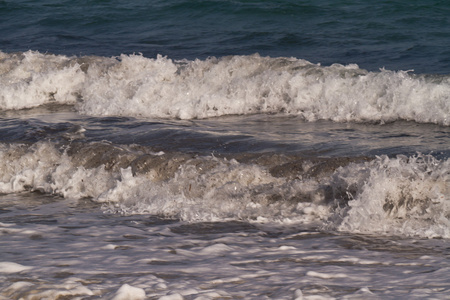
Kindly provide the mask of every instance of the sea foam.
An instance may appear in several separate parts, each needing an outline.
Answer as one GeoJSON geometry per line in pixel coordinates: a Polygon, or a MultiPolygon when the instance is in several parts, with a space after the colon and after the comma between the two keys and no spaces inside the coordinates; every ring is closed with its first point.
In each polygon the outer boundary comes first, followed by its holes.
{"type": "Polygon", "coordinates": [[[75,104],[79,93],[82,89],[82,85],[85,80],[85,75],[81,70],[79,64],[75,63],[73,59],[65,56],[42,54],[38,52],[29,51],[24,53],[8,54],[0,52],[0,108],[4,110],[7,109],[19,109],[30,108],[42,105],[48,103],[75,104]]]}
{"type": "Polygon", "coordinates": [[[76,105],[77,110],[83,114],[99,116],[128,116],[132,117],[194,119],[231,115],[257,114],[262,113],[296,115],[310,121],[325,119],[340,122],[389,122],[401,119],[450,126],[450,77],[442,75],[419,75],[406,71],[391,71],[382,69],[378,72],[368,72],[353,64],[324,66],[295,58],[273,58],[256,55],[175,61],[161,55],[154,59],[136,55],[123,55],[116,57],[69,57],[29,51],[21,54],[0,54],[0,81],[3,87],[0,93],[0,108],[5,109],[20,109],[51,103],[56,103],[76,105]]]}
{"type": "Polygon", "coordinates": [[[450,159],[440,161],[430,156],[417,155],[410,157],[400,156],[394,159],[390,159],[386,156],[379,157],[375,160],[364,165],[355,165],[348,168],[345,172],[353,172],[359,176],[359,188],[353,195],[345,208],[341,212],[343,217],[342,222],[337,222],[339,230],[355,232],[371,233],[375,232],[425,236],[430,237],[450,237],[450,159]]]}
{"type": "Polygon", "coordinates": [[[293,224],[303,224],[352,232],[412,235],[427,237],[450,237],[449,204],[450,160],[439,160],[425,155],[391,158],[384,156],[365,162],[342,162],[330,169],[330,162],[302,162],[304,166],[296,169],[295,174],[281,172],[275,167],[267,167],[267,163],[278,164],[278,158],[260,165],[255,161],[239,161],[233,158],[206,156],[192,156],[181,154],[152,154],[123,149],[123,152],[105,151],[105,145],[93,142],[90,153],[65,150],[49,142],[41,142],[31,145],[2,145],[0,152],[0,193],[15,193],[25,191],[38,191],[74,199],[90,198],[94,201],[104,203],[103,210],[108,213],[133,214],[148,214],[180,219],[191,222],[226,221],[234,220],[260,223],[293,224]],[[96,148],[113,156],[104,155],[99,161],[96,148]]]}

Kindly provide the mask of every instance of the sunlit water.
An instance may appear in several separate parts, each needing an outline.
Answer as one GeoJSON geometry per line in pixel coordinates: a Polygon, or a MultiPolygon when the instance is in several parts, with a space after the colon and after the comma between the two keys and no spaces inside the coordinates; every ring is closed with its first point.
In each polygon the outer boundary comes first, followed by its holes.
{"type": "Polygon", "coordinates": [[[391,299],[398,298],[421,299],[425,298],[446,299],[449,293],[448,279],[450,267],[448,243],[441,239],[422,239],[328,232],[300,225],[288,226],[273,226],[243,222],[189,223],[147,215],[128,216],[104,214],[99,206],[89,200],[66,200],[56,197],[28,193],[14,196],[2,196],[0,222],[2,228],[1,261],[2,294],[4,299],[22,297],[26,299],[64,297],[90,299],[104,298],[135,299],[143,292],[149,300],[166,296],[170,299],[194,299],[213,298],[236,299],[302,299],[318,299],[313,297],[349,299],[391,299]],[[125,285],[136,288],[127,296],[117,291],[125,285]]]}
{"type": "Polygon", "coordinates": [[[409,3],[349,1],[122,1],[0,1],[0,233],[0,299],[280,299],[450,299],[449,241],[450,237],[450,146],[449,7],[442,1],[416,1],[409,3]]]}

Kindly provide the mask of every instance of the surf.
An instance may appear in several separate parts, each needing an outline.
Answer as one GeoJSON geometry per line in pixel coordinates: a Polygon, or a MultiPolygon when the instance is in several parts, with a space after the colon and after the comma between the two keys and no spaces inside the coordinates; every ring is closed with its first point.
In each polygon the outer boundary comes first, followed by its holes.
{"type": "Polygon", "coordinates": [[[429,155],[366,158],[362,157],[346,158],[309,158],[272,154],[200,156],[187,153],[153,152],[140,146],[122,146],[101,142],[73,145],[62,147],[50,142],[39,142],[31,145],[19,144],[1,145],[0,192],[4,194],[27,192],[37,192],[56,195],[70,199],[80,199],[88,198],[103,204],[105,212],[125,215],[146,214],[192,222],[239,221],[287,225],[298,224],[347,232],[416,235],[423,237],[450,237],[448,209],[450,159],[439,160],[429,155]]]}
{"type": "Polygon", "coordinates": [[[446,126],[450,126],[450,86],[449,77],[445,75],[427,75],[415,74],[409,71],[393,71],[382,69],[378,72],[370,72],[359,68],[356,64],[323,66],[302,59],[282,57],[263,57],[259,55],[214,57],[203,60],[175,60],[159,55],[155,58],[147,58],[139,54],[104,57],[87,56],[73,57],[28,51],[16,54],[0,53],[1,76],[0,109],[5,110],[33,108],[51,103],[72,105],[78,113],[93,116],[115,116],[172,119],[201,119],[231,115],[273,114],[298,116],[307,121],[330,120],[337,122],[382,123],[404,120],[420,123],[431,123],[446,126]]]}

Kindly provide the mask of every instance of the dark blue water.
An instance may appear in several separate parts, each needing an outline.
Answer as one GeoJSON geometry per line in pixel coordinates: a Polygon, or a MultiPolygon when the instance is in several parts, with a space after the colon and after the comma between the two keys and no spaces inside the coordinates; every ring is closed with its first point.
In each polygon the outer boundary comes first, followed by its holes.
{"type": "Polygon", "coordinates": [[[107,1],[7,1],[0,1],[0,50],[4,52],[35,50],[57,54],[114,56],[123,53],[142,53],[147,57],[155,57],[158,53],[174,59],[203,59],[209,56],[244,55],[256,53],[274,57],[284,56],[300,58],[325,65],[356,63],[362,68],[376,70],[383,67],[393,70],[407,70],[414,69],[416,73],[448,74],[450,69],[450,7],[448,2],[435,0],[409,1],[296,1],[292,0],[274,1],[185,1],[181,0],[155,1],[138,0],[134,1],[115,0],[107,1]]]}

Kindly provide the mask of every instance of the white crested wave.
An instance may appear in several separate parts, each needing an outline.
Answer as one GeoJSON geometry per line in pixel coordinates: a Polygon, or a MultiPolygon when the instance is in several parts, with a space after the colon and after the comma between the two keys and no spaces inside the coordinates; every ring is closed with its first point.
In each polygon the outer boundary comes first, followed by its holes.
{"type": "Polygon", "coordinates": [[[92,164],[99,151],[106,153],[104,145],[91,145],[91,157],[85,153],[62,151],[49,142],[41,142],[31,145],[0,145],[0,193],[14,193],[26,191],[37,191],[54,194],[73,199],[91,198],[95,201],[103,203],[105,211],[112,213],[137,214],[150,214],[177,218],[192,222],[235,220],[289,224],[303,224],[351,232],[396,234],[413,236],[450,238],[450,160],[438,160],[430,156],[419,156],[390,158],[383,156],[369,162],[344,164],[331,174],[327,172],[317,173],[314,163],[305,161],[302,167],[305,171],[284,177],[262,165],[211,156],[203,157],[171,157],[167,154],[118,153],[116,148],[108,153],[115,153],[117,161],[92,164]]]}
{"type": "Polygon", "coordinates": [[[24,53],[7,54],[0,51],[0,108],[4,110],[9,109],[19,109],[30,108],[53,102],[64,104],[75,104],[79,93],[86,78],[86,74],[81,71],[80,65],[73,62],[73,58],[62,56],[50,55],[42,54],[38,52],[29,51],[24,53]]]}
{"type": "Polygon", "coordinates": [[[398,120],[409,120],[422,123],[433,123],[448,126],[450,122],[450,77],[439,75],[416,75],[406,71],[391,71],[382,69],[378,72],[369,72],[354,65],[341,65],[321,66],[301,59],[262,57],[258,55],[236,56],[189,61],[176,61],[160,56],[154,59],[146,58],[141,55],[122,55],[118,57],[69,57],[29,51],[24,53],[10,54],[0,52],[0,108],[4,110],[29,108],[49,103],[73,104],[80,113],[97,116],[120,116],[187,119],[263,113],[297,115],[309,121],[324,119],[340,122],[388,122],[398,120]]]}
{"type": "Polygon", "coordinates": [[[375,232],[424,236],[429,237],[450,237],[450,159],[440,161],[430,156],[417,155],[412,157],[400,156],[394,159],[383,156],[363,165],[354,165],[342,171],[347,175],[341,175],[349,184],[349,188],[359,181],[359,187],[351,196],[350,200],[340,213],[341,220],[333,223],[339,230],[352,232],[371,233],[375,232]],[[351,178],[358,178],[357,181],[348,181],[347,176],[351,178]]]}

